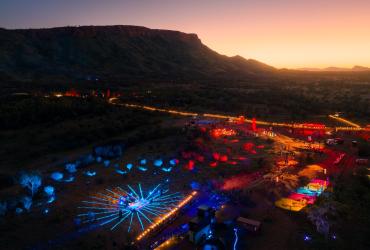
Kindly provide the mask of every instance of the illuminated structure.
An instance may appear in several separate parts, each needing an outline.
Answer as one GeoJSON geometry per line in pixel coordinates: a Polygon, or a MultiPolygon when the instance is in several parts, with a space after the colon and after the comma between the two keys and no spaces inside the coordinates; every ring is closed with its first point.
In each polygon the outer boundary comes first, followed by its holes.
{"type": "Polygon", "coordinates": [[[144,224],[151,224],[151,227],[159,222],[153,222],[153,218],[159,217],[164,218],[175,208],[177,208],[176,203],[181,200],[182,196],[180,193],[176,193],[168,194],[168,189],[165,189],[159,184],[153,189],[146,193],[144,193],[141,187],[141,184],[138,184],[138,190],[133,189],[130,185],[127,185],[128,189],[127,191],[119,187],[117,187],[111,190],[107,188],[104,193],[98,193],[94,196],[90,196],[91,200],[89,201],[81,201],[87,206],[81,206],[80,209],[85,209],[84,213],[79,214],[78,217],[82,217],[82,223],[98,223],[102,226],[108,224],[112,225],[110,229],[112,230],[122,223],[126,221],[128,222],[128,230],[129,232],[134,221],[139,222],[142,230],[146,232],[144,224]]]}
{"type": "Polygon", "coordinates": [[[256,120],[256,118],[253,118],[252,121],[252,129],[253,131],[257,131],[256,120]]]}
{"type": "Polygon", "coordinates": [[[158,227],[164,224],[167,220],[173,216],[183,207],[190,202],[197,193],[197,191],[193,191],[191,194],[186,197],[179,203],[173,208],[168,212],[160,217],[158,217],[156,221],[148,228],[144,231],[138,236],[137,236],[136,240],[139,241],[144,237],[154,230],[158,227]]]}
{"type": "Polygon", "coordinates": [[[232,129],[222,128],[218,128],[211,130],[211,136],[216,138],[222,136],[232,136],[236,135],[236,131],[232,129]]]}
{"type": "MultiPolygon", "coordinates": [[[[123,103],[118,103],[114,101],[118,99],[110,98],[109,103],[113,104],[127,107],[132,108],[142,109],[150,111],[164,112],[176,115],[187,116],[202,116],[207,118],[211,118],[231,120],[237,120],[239,117],[217,114],[210,114],[206,113],[202,114],[197,113],[180,111],[176,110],[158,108],[150,106],[133,104],[123,103]]],[[[307,127],[303,124],[296,124],[276,122],[256,121],[256,124],[268,126],[284,127],[293,128],[298,128],[303,129],[307,127]]],[[[325,130],[348,131],[370,131],[370,127],[358,127],[351,123],[351,127],[328,127],[326,126],[325,130]]],[[[253,121],[249,119],[245,119],[244,121],[250,123],[253,121]]],[[[309,127],[308,129],[317,129],[315,128],[309,127]]],[[[318,130],[323,129],[321,128],[317,128],[318,130]]]]}
{"type": "Polygon", "coordinates": [[[361,128],[361,126],[346,119],[333,115],[329,115],[329,117],[336,120],[346,124],[352,126],[352,127],[361,128]]]}
{"type": "Polygon", "coordinates": [[[235,239],[234,240],[233,249],[236,250],[236,248],[238,240],[238,229],[236,228],[234,228],[235,239]]]}
{"type": "Polygon", "coordinates": [[[309,184],[303,187],[298,188],[295,193],[291,194],[290,196],[286,198],[282,198],[275,202],[275,206],[288,210],[295,211],[299,211],[301,210],[309,204],[313,204],[318,196],[328,187],[329,183],[330,182],[326,180],[315,179],[311,180],[309,184]]]}
{"type": "Polygon", "coordinates": [[[317,136],[321,136],[325,135],[326,126],[324,124],[316,123],[304,123],[302,124],[294,124],[297,126],[294,130],[295,133],[300,134],[306,136],[310,136],[314,135],[317,136]]]}

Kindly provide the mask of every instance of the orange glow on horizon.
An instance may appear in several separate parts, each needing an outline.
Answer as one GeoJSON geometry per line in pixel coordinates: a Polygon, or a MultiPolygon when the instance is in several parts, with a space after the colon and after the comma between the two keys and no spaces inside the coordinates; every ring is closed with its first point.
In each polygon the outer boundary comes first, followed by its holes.
{"type": "Polygon", "coordinates": [[[86,25],[135,25],[158,29],[176,30],[188,33],[196,33],[204,44],[221,54],[232,56],[239,55],[247,58],[252,58],[278,68],[323,67],[352,67],[356,65],[370,67],[370,17],[369,13],[370,5],[370,0],[315,0],[307,1],[285,0],[268,0],[252,1],[236,0],[232,1],[224,0],[204,0],[172,1],[168,0],[146,1],[91,1],[87,0],[73,1],[55,1],[55,3],[46,4],[29,1],[4,0],[4,4],[0,9],[0,21],[3,27],[10,28],[48,27],[86,25]]]}

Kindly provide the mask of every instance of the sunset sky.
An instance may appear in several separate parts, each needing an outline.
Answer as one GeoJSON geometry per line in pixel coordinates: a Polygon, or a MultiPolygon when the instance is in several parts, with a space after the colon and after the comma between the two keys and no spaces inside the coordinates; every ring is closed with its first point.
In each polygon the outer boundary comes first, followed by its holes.
{"type": "Polygon", "coordinates": [[[203,43],[220,53],[231,56],[240,55],[246,58],[253,58],[279,68],[284,67],[292,68],[307,67],[325,67],[329,66],[350,67],[354,65],[370,66],[370,0],[260,0],[256,1],[244,0],[135,0],[129,1],[119,0],[0,0],[0,26],[7,28],[34,28],[73,25],[109,25],[124,24],[145,26],[151,28],[169,29],[198,34],[203,43]]]}

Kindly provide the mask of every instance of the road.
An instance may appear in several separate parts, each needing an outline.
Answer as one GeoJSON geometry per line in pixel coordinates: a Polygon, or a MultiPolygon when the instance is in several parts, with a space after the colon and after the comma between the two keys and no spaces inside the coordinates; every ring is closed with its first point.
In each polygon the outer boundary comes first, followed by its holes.
{"type": "MultiPolygon", "coordinates": [[[[239,119],[239,117],[220,114],[200,113],[180,111],[181,110],[159,108],[151,106],[134,104],[124,103],[120,103],[118,98],[111,98],[107,101],[111,104],[114,105],[124,106],[129,108],[133,108],[151,111],[156,112],[162,112],[171,114],[175,115],[192,117],[197,116],[195,117],[213,118],[220,119],[235,120],[239,119]]],[[[286,127],[296,129],[322,129],[322,127],[318,127],[306,126],[301,124],[297,124],[276,122],[256,121],[256,124],[260,125],[276,127],[286,127]]],[[[356,126],[352,125],[351,127],[325,127],[326,130],[331,131],[335,130],[336,131],[369,131],[370,133],[370,128],[366,127],[362,127],[356,124],[356,126]]],[[[244,121],[248,123],[252,123],[252,119],[244,119],[244,121]]],[[[350,124],[355,124],[348,121],[350,124]]]]}

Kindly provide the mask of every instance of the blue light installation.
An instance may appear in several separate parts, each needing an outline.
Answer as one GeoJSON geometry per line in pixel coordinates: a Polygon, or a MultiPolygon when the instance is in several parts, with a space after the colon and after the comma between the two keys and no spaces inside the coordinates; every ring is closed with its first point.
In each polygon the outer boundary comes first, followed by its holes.
{"type": "Polygon", "coordinates": [[[118,174],[123,175],[127,174],[127,171],[123,171],[119,169],[114,170],[118,173],[118,174]]]}
{"type": "Polygon", "coordinates": [[[108,160],[104,160],[103,164],[104,164],[105,167],[109,167],[110,163],[110,161],[108,160]]]}
{"type": "Polygon", "coordinates": [[[306,187],[299,187],[296,192],[296,193],[303,194],[311,196],[319,196],[322,192],[321,188],[320,190],[312,190],[306,187]]]}
{"type": "Polygon", "coordinates": [[[96,175],[96,171],[87,171],[86,170],[85,175],[91,177],[96,175]]]}
{"type": "Polygon", "coordinates": [[[169,161],[170,165],[174,166],[178,164],[179,160],[178,162],[178,159],[172,159],[169,161]]]}
{"type": "Polygon", "coordinates": [[[141,165],[146,165],[147,164],[147,160],[145,159],[141,159],[140,162],[141,165]]]}
{"type": "Polygon", "coordinates": [[[77,168],[76,164],[72,163],[69,163],[65,165],[65,169],[70,173],[74,173],[77,172],[76,166],[77,168]]]}
{"type": "Polygon", "coordinates": [[[42,183],[42,179],[40,175],[36,173],[24,173],[20,176],[19,180],[19,184],[23,187],[27,188],[31,192],[31,196],[35,196],[34,195],[38,190],[42,183]]]}
{"type": "Polygon", "coordinates": [[[45,186],[44,188],[44,192],[45,192],[47,196],[51,196],[54,195],[55,190],[53,186],[45,186]]]}
{"type": "Polygon", "coordinates": [[[172,169],[172,167],[167,167],[169,168],[162,167],[162,169],[161,167],[162,171],[166,172],[170,172],[172,169]]]}
{"type": "Polygon", "coordinates": [[[126,168],[130,171],[133,166],[133,164],[129,163],[126,165],[126,168]]]}
{"type": "Polygon", "coordinates": [[[110,224],[110,230],[113,230],[118,227],[121,223],[125,222],[127,226],[127,231],[129,232],[133,226],[140,227],[143,231],[146,226],[153,223],[153,219],[167,213],[169,211],[176,206],[183,196],[179,193],[168,193],[169,189],[164,189],[160,183],[154,188],[147,192],[143,191],[140,182],[136,190],[129,185],[127,185],[127,190],[120,187],[116,187],[112,189],[105,189],[105,191],[90,197],[90,200],[82,201],[85,205],[78,208],[84,210],[84,212],[76,216],[81,219],[81,223],[97,223],[101,226],[110,224]]]}
{"type": "Polygon", "coordinates": [[[71,182],[72,182],[76,179],[75,178],[74,176],[70,176],[63,181],[68,183],[71,182]]]}
{"type": "Polygon", "coordinates": [[[155,165],[153,166],[160,167],[161,167],[163,163],[163,160],[162,159],[159,159],[155,160],[153,164],[155,165]]]}
{"type": "Polygon", "coordinates": [[[236,250],[236,248],[238,240],[238,229],[236,228],[234,228],[235,238],[233,246],[233,249],[236,250]]]}
{"type": "Polygon", "coordinates": [[[64,173],[58,172],[53,172],[50,177],[54,180],[56,181],[60,181],[62,180],[64,175],[62,174],[64,173]]]}
{"type": "Polygon", "coordinates": [[[304,241],[310,241],[311,239],[312,238],[308,235],[305,235],[304,237],[304,241]]]}
{"type": "Polygon", "coordinates": [[[138,168],[139,170],[144,172],[148,170],[147,169],[146,167],[139,166],[138,168]]]}

